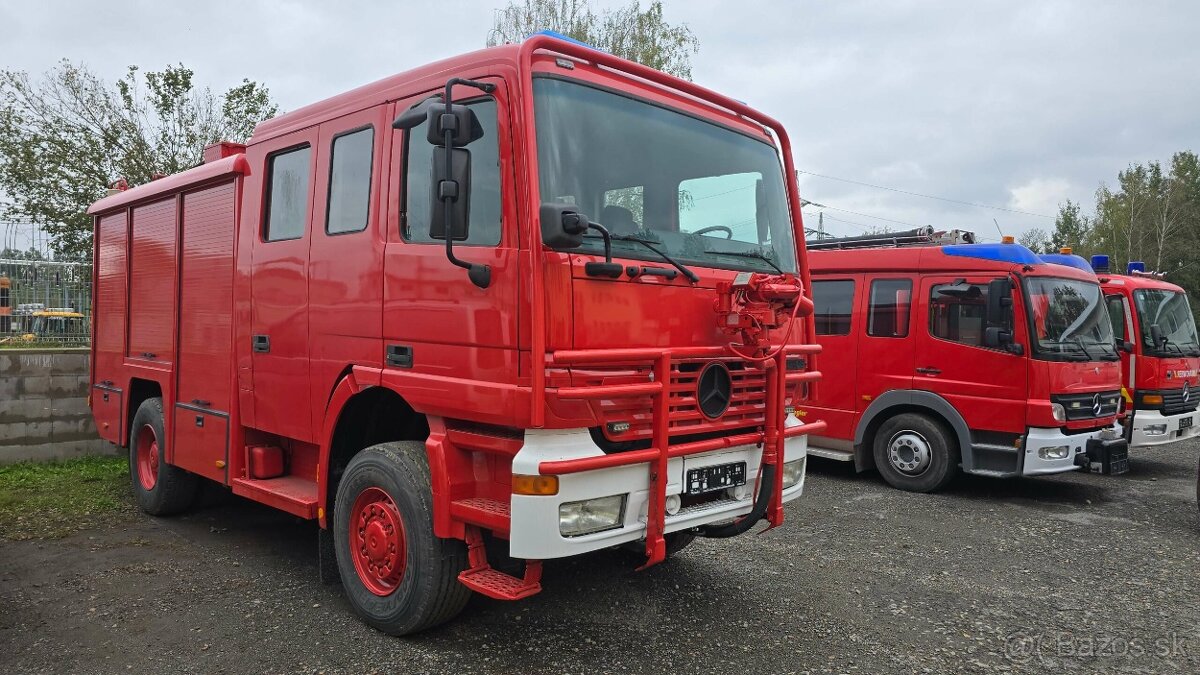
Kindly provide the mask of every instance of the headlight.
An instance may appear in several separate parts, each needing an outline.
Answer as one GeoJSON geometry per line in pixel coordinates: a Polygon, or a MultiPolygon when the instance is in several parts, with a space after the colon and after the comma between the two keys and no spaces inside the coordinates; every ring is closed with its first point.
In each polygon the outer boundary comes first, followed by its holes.
{"type": "Polygon", "coordinates": [[[782,468],[783,474],[783,488],[786,489],[795,486],[804,479],[806,459],[802,457],[800,459],[784,463],[782,468]]]}
{"type": "Polygon", "coordinates": [[[561,504],[559,508],[560,518],[560,532],[562,536],[574,537],[620,527],[625,506],[626,495],[611,496],[561,504]]]}
{"type": "Polygon", "coordinates": [[[1165,435],[1167,431],[1167,424],[1154,424],[1152,425],[1147,425],[1143,427],[1143,432],[1148,436],[1154,436],[1165,435]]]}
{"type": "Polygon", "coordinates": [[[1060,403],[1052,403],[1051,407],[1053,418],[1059,422],[1065,422],[1067,418],[1065,408],[1060,403]]]}
{"type": "Polygon", "coordinates": [[[1065,459],[1070,455],[1070,446],[1064,445],[1059,446],[1043,447],[1038,450],[1038,454],[1039,458],[1048,460],[1065,459]]]}

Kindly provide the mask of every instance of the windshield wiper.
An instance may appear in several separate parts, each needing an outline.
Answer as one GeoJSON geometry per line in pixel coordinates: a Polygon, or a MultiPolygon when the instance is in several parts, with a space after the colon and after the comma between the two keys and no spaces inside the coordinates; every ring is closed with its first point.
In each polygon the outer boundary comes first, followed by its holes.
{"type": "Polygon", "coordinates": [[[699,282],[699,277],[694,272],[677,261],[669,255],[655,246],[653,242],[631,235],[624,235],[612,234],[610,239],[621,241],[630,241],[638,243],[657,254],[666,262],[673,266],[694,284],[699,282]]]}
{"type": "Polygon", "coordinates": [[[1081,336],[1077,336],[1073,341],[1074,344],[1078,345],[1081,351],[1087,356],[1088,360],[1095,360],[1095,358],[1088,349],[1083,340],[1081,336]]]}
{"type": "Polygon", "coordinates": [[[765,262],[780,274],[786,274],[780,267],[776,265],[770,257],[761,251],[731,251],[713,250],[705,249],[705,254],[724,255],[747,258],[754,258],[765,262]]]}

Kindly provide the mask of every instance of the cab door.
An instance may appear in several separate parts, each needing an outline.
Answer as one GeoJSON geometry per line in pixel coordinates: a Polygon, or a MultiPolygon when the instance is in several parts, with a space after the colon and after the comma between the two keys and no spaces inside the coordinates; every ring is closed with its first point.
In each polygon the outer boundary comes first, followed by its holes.
{"type": "Polygon", "coordinates": [[[814,306],[813,320],[818,344],[822,347],[824,363],[829,364],[836,359],[836,366],[824,365],[827,373],[836,372],[836,377],[826,375],[816,388],[816,400],[799,411],[805,422],[823,420],[828,424],[825,438],[811,440],[814,446],[846,452],[850,452],[856,416],[859,336],[862,331],[863,318],[860,305],[863,275],[829,275],[812,282],[814,306]]]}
{"type": "MultiPolygon", "coordinates": [[[[1133,320],[1128,301],[1123,294],[1106,294],[1105,298],[1115,340],[1119,345],[1127,341],[1137,344],[1134,331],[1133,320]]],[[[1136,368],[1134,362],[1136,357],[1130,352],[1121,347],[1118,351],[1121,359],[1122,377],[1122,394],[1126,397],[1127,405],[1132,402],[1135,385],[1131,378],[1136,368]]]]}
{"type": "Polygon", "coordinates": [[[243,225],[258,229],[252,245],[251,296],[251,356],[253,375],[254,428],[311,443],[314,438],[310,409],[309,340],[309,247],[313,205],[315,165],[318,160],[317,131],[316,127],[282,137],[256,148],[250,159],[252,167],[264,172],[261,220],[243,225]]]}
{"type": "MultiPolygon", "coordinates": [[[[481,422],[510,423],[520,399],[510,393],[518,374],[518,245],[514,152],[509,121],[509,101],[504,81],[498,78],[473,77],[497,86],[490,94],[462,85],[451,92],[454,101],[472,108],[483,131],[482,136],[465,147],[471,157],[468,237],[452,245],[457,259],[490,266],[490,282],[485,289],[475,285],[464,270],[447,260],[445,241],[430,237],[433,197],[430,177],[433,154],[441,149],[427,142],[427,121],[409,130],[392,130],[389,187],[389,211],[384,262],[382,342],[385,381],[406,392],[406,400],[418,410],[431,414],[453,414],[481,422]]],[[[429,91],[400,100],[396,109],[402,111],[437,92],[429,91]]]]}
{"type": "MultiPolygon", "coordinates": [[[[914,371],[913,388],[938,394],[952,405],[964,419],[970,429],[1018,434],[1024,433],[1028,394],[1028,365],[1026,357],[1003,350],[983,346],[986,323],[988,283],[1000,275],[973,275],[964,277],[948,276],[924,277],[921,282],[920,315],[925,317],[924,325],[914,331],[919,335],[914,371]]],[[[1015,303],[1008,316],[1008,328],[1015,329],[1014,316],[1020,316],[1015,303]]]]}

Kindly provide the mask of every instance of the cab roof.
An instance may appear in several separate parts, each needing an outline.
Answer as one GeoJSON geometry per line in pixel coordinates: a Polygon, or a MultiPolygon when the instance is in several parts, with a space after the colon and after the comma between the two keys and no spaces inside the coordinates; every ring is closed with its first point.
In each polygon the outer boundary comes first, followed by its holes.
{"type": "Polygon", "coordinates": [[[1170,291],[1182,293],[1186,292],[1183,288],[1156,276],[1142,275],[1100,274],[1098,276],[1102,287],[1111,288],[1119,287],[1134,290],[1145,289],[1170,291]]]}
{"type": "Polygon", "coordinates": [[[864,272],[877,273],[904,273],[945,274],[1004,271],[1035,276],[1051,276],[1096,282],[1096,275],[1077,268],[1046,261],[1021,244],[964,244],[937,246],[886,247],[837,250],[815,250],[808,253],[810,268],[815,275],[864,272]]]}

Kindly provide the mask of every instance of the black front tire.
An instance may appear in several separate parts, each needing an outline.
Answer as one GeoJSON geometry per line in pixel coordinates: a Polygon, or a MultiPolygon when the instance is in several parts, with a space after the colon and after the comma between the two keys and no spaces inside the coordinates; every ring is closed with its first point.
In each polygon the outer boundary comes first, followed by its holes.
{"type": "Polygon", "coordinates": [[[155,397],[143,401],[133,417],[129,439],[129,455],[130,473],[134,494],[140,508],[147,514],[161,516],[177,514],[186,510],[194,503],[199,489],[199,477],[175,466],[170,465],[165,461],[167,443],[164,424],[163,404],[161,398],[155,397]],[[148,487],[139,475],[139,440],[142,434],[152,434],[156,443],[154,469],[150,473],[153,477],[152,485],[148,487]]]}
{"type": "Polygon", "coordinates": [[[363,450],[352,458],[338,485],[334,514],[334,542],[339,572],[348,600],[358,615],[368,624],[385,633],[398,636],[415,633],[448,621],[460,613],[472,592],[458,580],[458,574],[466,568],[467,557],[464,542],[438,538],[433,531],[433,500],[426,447],[422,442],[393,442],[376,445],[363,450]],[[382,595],[372,592],[360,577],[350,550],[351,517],[356,499],[371,488],[385,492],[399,512],[405,535],[405,565],[403,574],[390,593],[382,595]]]}
{"type": "Polygon", "coordinates": [[[948,485],[958,473],[960,461],[960,452],[957,441],[943,424],[925,415],[914,413],[903,413],[889,419],[882,424],[874,436],[873,451],[876,466],[883,477],[890,485],[902,490],[925,493],[938,491],[948,485]],[[923,463],[917,459],[918,468],[906,471],[894,464],[890,454],[890,448],[897,443],[903,444],[906,438],[911,441],[912,447],[928,453],[928,459],[923,463]]]}

